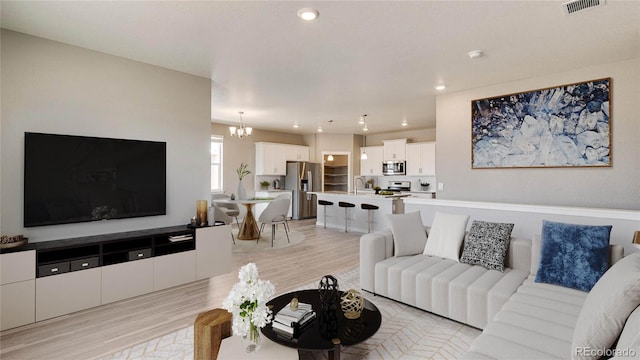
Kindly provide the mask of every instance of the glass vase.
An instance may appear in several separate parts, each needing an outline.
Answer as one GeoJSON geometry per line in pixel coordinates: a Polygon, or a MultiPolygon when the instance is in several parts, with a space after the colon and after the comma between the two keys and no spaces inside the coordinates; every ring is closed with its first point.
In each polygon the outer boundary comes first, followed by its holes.
{"type": "Polygon", "coordinates": [[[261,334],[259,328],[251,322],[249,332],[246,336],[242,336],[243,347],[244,345],[246,353],[254,353],[260,348],[261,344],[261,334]]]}

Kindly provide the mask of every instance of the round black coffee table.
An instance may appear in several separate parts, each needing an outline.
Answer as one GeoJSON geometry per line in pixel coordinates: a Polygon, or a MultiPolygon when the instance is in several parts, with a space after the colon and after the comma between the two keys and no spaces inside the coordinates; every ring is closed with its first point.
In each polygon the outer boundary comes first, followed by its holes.
{"type": "Polygon", "coordinates": [[[311,304],[313,309],[316,313],[316,317],[312,324],[308,325],[298,336],[291,339],[280,335],[273,330],[270,323],[262,328],[262,333],[269,339],[282,345],[302,350],[328,350],[331,359],[334,355],[334,350],[339,349],[340,345],[347,346],[359,343],[367,339],[377,332],[381,324],[381,313],[373,303],[365,299],[364,309],[359,318],[353,320],[345,318],[339,304],[332,310],[323,310],[318,290],[301,290],[281,295],[271,300],[266,304],[271,306],[274,315],[285,306],[288,306],[294,296],[298,298],[299,302],[311,304]]]}

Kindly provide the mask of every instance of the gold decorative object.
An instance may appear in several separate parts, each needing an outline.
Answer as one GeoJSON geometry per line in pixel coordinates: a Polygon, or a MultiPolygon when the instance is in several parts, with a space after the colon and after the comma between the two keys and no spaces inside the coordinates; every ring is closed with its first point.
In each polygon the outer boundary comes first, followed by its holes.
{"type": "Polygon", "coordinates": [[[348,319],[357,319],[360,317],[361,313],[364,308],[364,299],[358,291],[354,289],[349,289],[341,298],[341,307],[345,317],[348,319]]]}
{"type": "Polygon", "coordinates": [[[0,238],[0,248],[4,249],[18,247],[24,245],[28,242],[28,238],[27,238],[22,235],[13,235],[15,236],[2,235],[0,238]]]}
{"type": "Polygon", "coordinates": [[[207,212],[208,208],[207,204],[207,200],[197,200],[196,207],[196,224],[199,226],[206,226],[208,222],[207,212]]]}
{"type": "Polygon", "coordinates": [[[640,248],[640,231],[635,231],[634,236],[632,242],[636,247],[640,248]]]}
{"type": "Polygon", "coordinates": [[[297,297],[293,297],[290,303],[290,308],[295,311],[296,310],[298,309],[299,302],[297,297]]]}

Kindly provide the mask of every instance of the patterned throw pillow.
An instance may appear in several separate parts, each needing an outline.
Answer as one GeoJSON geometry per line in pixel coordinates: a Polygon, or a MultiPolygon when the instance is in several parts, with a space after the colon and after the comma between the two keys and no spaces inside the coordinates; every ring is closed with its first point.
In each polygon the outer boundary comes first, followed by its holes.
{"type": "Polygon", "coordinates": [[[479,221],[473,220],[467,239],[464,244],[462,256],[459,262],[475,265],[479,265],[491,270],[504,271],[504,262],[507,252],[512,230],[515,224],[503,223],[498,223],[479,221]]]}

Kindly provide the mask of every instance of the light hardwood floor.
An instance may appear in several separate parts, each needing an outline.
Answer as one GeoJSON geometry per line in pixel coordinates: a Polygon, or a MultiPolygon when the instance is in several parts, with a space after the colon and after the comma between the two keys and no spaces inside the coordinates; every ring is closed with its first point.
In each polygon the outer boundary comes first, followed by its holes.
{"type": "Polygon", "coordinates": [[[305,236],[303,243],[293,247],[253,253],[237,253],[232,255],[232,269],[231,273],[134,298],[125,300],[2,332],[0,336],[0,359],[5,360],[45,359],[49,360],[92,359],[101,357],[191,325],[199,312],[222,306],[222,301],[236,281],[239,267],[252,261],[257,264],[261,278],[270,280],[276,288],[276,293],[283,293],[310,282],[319,281],[323,275],[339,273],[353,268],[359,264],[359,243],[360,233],[347,233],[334,229],[326,229],[315,225],[315,219],[289,221],[291,229],[302,232],[305,236]]]}

